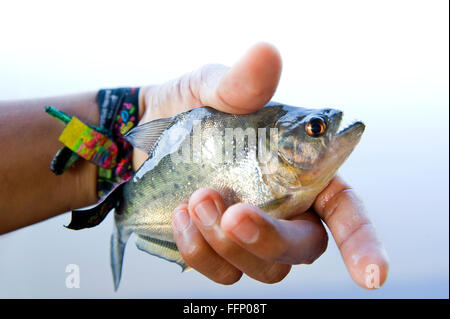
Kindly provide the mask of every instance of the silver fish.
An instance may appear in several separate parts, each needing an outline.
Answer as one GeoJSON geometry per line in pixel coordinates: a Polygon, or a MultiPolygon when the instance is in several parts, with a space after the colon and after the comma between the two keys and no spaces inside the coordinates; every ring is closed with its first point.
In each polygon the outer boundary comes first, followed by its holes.
{"type": "Polygon", "coordinates": [[[257,206],[276,218],[287,219],[291,214],[306,211],[312,204],[317,195],[324,189],[360,140],[365,127],[362,122],[356,122],[343,129],[339,130],[343,112],[333,109],[308,109],[271,102],[255,113],[244,115],[227,114],[208,107],[197,108],[168,118],[158,119],[132,129],[125,137],[132,145],[147,152],[149,157],[129,181],[121,185],[101,203],[89,211],[72,212],[72,222],[100,209],[105,216],[110,209],[115,208],[115,226],[111,241],[111,263],[115,289],[119,286],[126,243],[133,232],[137,236],[136,244],[139,249],[180,265],[183,269],[187,267],[175,244],[171,224],[172,210],[182,202],[186,202],[195,190],[206,187],[213,188],[221,194],[227,206],[241,201],[257,206]]]}

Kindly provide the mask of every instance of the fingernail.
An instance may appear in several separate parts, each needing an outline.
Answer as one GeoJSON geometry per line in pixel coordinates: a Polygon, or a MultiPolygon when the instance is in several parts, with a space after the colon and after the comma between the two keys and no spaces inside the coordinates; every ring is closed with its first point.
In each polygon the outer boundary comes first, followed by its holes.
{"type": "Polygon", "coordinates": [[[191,221],[189,216],[185,210],[178,210],[174,212],[174,224],[175,228],[178,232],[182,232],[183,231],[189,226],[191,221]]]}
{"type": "Polygon", "coordinates": [[[219,213],[215,204],[210,200],[205,200],[197,205],[195,208],[195,212],[198,217],[204,226],[210,226],[214,224],[217,219],[219,215],[219,213]]]}
{"type": "Polygon", "coordinates": [[[232,231],[233,234],[239,239],[243,242],[248,244],[256,242],[258,238],[259,234],[259,230],[256,224],[249,218],[246,218],[240,222],[232,231]]]}

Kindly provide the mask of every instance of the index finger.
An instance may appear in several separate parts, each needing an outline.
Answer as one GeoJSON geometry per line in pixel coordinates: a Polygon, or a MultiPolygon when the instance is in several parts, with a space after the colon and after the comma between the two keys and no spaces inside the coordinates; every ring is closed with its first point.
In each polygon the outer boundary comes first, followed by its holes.
{"type": "Polygon", "coordinates": [[[376,234],[374,225],[371,222],[366,213],[363,205],[350,186],[343,181],[340,177],[335,177],[325,189],[318,196],[313,206],[316,212],[326,224],[330,230],[342,255],[345,264],[353,280],[359,285],[364,288],[369,289],[379,288],[386,280],[388,271],[388,258],[382,243],[376,234]]]}

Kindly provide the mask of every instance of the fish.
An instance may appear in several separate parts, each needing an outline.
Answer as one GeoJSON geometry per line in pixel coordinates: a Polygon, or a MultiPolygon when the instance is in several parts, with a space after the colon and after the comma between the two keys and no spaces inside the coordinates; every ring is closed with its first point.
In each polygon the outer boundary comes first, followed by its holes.
{"type": "Polygon", "coordinates": [[[180,265],[183,271],[189,268],[176,247],[171,224],[172,211],[180,204],[187,201],[192,193],[199,188],[212,188],[220,193],[226,206],[241,202],[256,206],[276,218],[287,219],[294,214],[305,212],[312,204],[317,196],[328,184],[359,142],[365,128],[361,121],[356,121],[341,129],[343,111],[331,108],[314,109],[292,106],[276,102],[270,102],[255,113],[237,115],[222,112],[206,106],[189,110],[167,118],[162,118],[137,126],[128,132],[125,137],[133,146],[146,152],[150,156],[134,174],[130,180],[120,185],[101,202],[91,209],[74,211],[68,228],[77,229],[92,216],[102,216],[94,224],[98,224],[114,208],[114,229],[111,238],[111,264],[115,291],[119,287],[126,244],[131,235],[135,234],[138,249],[180,265]]]}

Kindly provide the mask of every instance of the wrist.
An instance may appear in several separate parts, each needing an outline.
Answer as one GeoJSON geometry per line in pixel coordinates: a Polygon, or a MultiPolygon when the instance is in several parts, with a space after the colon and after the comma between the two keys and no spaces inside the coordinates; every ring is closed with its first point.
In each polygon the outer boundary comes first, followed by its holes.
{"type": "MultiPolygon", "coordinates": [[[[150,86],[144,86],[140,88],[139,97],[139,118],[138,125],[144,123],[148,121],[146,118],[147,113],[146,112],[148,108],[147,101],[151,91],[156,87],[152,85],[150,86]]],[[[132,155],[131,154],[132,162],[132,168],[135,173],[139,168],[148,157],[146,153],[139,149],[133,148],[132,155]]]]}
{"type": "Polygon", "coordinates": [[[144,86],[140,88],[139,97],[139,121],[142,122],[146,122],[145,117],[146,119],[146,114],[148,107],[148,97],[155,88],[157,86],[153,85],[148,85],[150,86],[144,86]]]}

